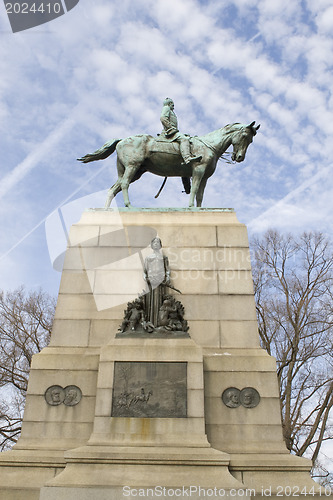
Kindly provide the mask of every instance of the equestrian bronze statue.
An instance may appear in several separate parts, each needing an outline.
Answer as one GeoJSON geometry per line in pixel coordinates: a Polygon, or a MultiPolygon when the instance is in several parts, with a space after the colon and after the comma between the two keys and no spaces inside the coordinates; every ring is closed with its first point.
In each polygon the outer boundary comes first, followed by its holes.
{"type": "Polygon", "coordinates": [[[185,191],[190,194],[189,207],[193,207],[195,199],[197,207],[201,207],[206,183],[215,171],[217,162],[230,146],[233,146],[232,161],[241,162],[245,159],[247,149],[260,126],[255,126],[255,121],[248,125],[237,123],[231,124],[202,136],[187,137],[183,134],[179,134],[176,121],[172,115],[173,122],[169,128],[166,121],[162,135],[155,137],[147,134],[131,136],[125,139],[112,139],[94,153],[87,154],[78,160],[84,163],[107,158],[115,151],[117,152],[117,161],[118,179],[108,192],[105,208],[109,207],[113,198],[122,190],[125,207],[131,207],[128,194],[129,185],[140,178],[146,171],[164,177],[181,177],[185,187],[185,191]],[[190,178],[192,182],[190,188],[190,178]]]}

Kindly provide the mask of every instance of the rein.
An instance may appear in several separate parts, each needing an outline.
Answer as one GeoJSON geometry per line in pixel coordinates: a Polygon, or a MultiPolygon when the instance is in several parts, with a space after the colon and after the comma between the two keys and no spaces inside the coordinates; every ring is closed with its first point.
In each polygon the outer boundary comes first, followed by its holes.
{"type": "MultiPolygon", "coordinates": [[[[225,155],[231,156],[232,153],[228,152],[226,152],[219,154],[218,150],[213,146],[208,143],[198,136],[192,136],[196,139],[203,144],[208,148],[212,150],[219,160],[222,159],[228,163],[231,164],[235,164],[236,162],[226,157],[225,155]]],[[[157,199],[163,189],[167,180],[167,175],[164,179],[162,184],[159,190],[155,196],[157,199]]]]}
{"type": "Polygon", "coordinates": [[[195,138],[205,145],[207,147],[213,151],[218,157],[219,158],[221,157],[223,153],[220,155],[218,151],[217,151],[215,147],[207,143],[202,139],[197,136],[195,136],[195,138]]]}
{"type": "Polygon", "coordinates": [[[197,136],[195,136],[196,139],[202,143],[216,154],[218,158],[218,160],[222,159],[228,163],[231,164],[237,163],[236,162],[232,160],[230,162],[229,158],[227,158],[223,155],[229,155],[233,154],[229,152],[225,152],[221,154],[219,154],[219,153],[215,147],[209,144],[202,139],[197,136]]]}

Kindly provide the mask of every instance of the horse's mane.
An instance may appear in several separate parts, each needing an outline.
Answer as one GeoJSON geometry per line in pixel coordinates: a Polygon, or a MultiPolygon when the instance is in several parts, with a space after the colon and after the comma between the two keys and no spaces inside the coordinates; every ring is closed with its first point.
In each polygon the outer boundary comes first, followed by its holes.
{"type": "Polygon", "coordinates": [[[222,128],[221,130],[225,130],[227,132],[233,132],[235,130],[241,129],[241,128],[245,126],[245,125],[238,122],[232,124],[228,124],[222,128]]]}
{"type": "Polygon", "coordinates": [[[209,140],[210,137],[213,137],[217,135],[215,134],[222,132],[225,134],[233,133],[234,132],[241,129],[247,125],[244,125],[244,124],[236,122],[237,123],[228,124],[225,126],[221,128],[214,131],[208,133],[201,137],[206,138],[209,140]]]}

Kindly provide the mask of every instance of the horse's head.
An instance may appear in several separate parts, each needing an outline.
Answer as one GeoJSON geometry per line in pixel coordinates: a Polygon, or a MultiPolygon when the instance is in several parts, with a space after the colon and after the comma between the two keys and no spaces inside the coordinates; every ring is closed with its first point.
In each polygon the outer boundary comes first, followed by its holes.
{"type": "Polygon", "coordinates": [[[238,162],[242,162],[245,158],[246,153],[248,146],[253,142],[253,138],[256,134],[258,129],[259,129],[260,125],[255,127],[255,121],[248,125],[241,125],[239,129],[235,131],[232,137],[232,143],[233,147],[232,160],[238,162]]]}

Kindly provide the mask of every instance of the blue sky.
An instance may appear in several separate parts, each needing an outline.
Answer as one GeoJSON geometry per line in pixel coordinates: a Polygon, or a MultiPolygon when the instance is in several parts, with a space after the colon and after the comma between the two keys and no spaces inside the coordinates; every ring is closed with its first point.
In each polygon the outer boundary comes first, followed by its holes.
{"type": "MultiPolygon", "coordinates": [[[[262,125],[242,164],[230,165],[220,161],[216,172],[207,185],[203,206],[235,208],[240,221],[246,223],[251,234],[273,226],[283,230],[320,229],[332,235],[333,178],[331,172],[333,122],[332,118],[333,8],[331,1],[211,0],[143,0],[115,2],[108,0],[80,0],[79,4],[67,14],[39,27],[12,34],[3,4],[0,8],[1,64],[0,139],[1,157],[0,207],[1,219],[0,267],[1,287],[8,289],[24,283],[29,287],[41,286],[53,293],[57,292],[60,274],[51,268],[43,221],[57,208],[69,202],[97,192],[102,192],[85,201],[92,206],[103,206],[105,197],[103,191],[116,180],[115,155],[103,162],[81,165],[76,158],[101,146],[107,139],[145,132],[155,135],[161,128],[159,117],[163,99],[168,95],[174,99],[181,131],[195,135],[203,134],[232,122],[248,123],[254,120],[262,125]]],[[[182,193],[179,179],[170,179],[158,201],[153,198],[162,180],[146,174],[144,194],[140,182],[130,187],[131,201],[136,206],[187,206],[188,197],[182,193]]],[[[117,204],[122,206],[122,197],[118,194],[117,204]]]]}
{"type": "MultiPolygon", "coordinates": [[[[285,231],[321,230],[332,237],[333,182],[332,169],[333,147],[333,106],[332,83],[333,48],[333,8],[331,0],[127,0],[80,0],[79,4],[67,14],[51,22],[13,35],[3,3],[0,4],[0,149],[1,153],[0,184],[0,287],[6,290],[24,284],[29,288],[42,287],[54,295],[58,291],[60,273],[52,268],[44,224],[47,219],[52,231],[55,210],[63,210],[67,224],[76,221],[84,208],[104,206],[105,190],[116,181],[115,155],[103,162],[81,165],[76,158],[96,149],[109,139],[139,133],[157,134],[161,128],[159,117],[163,99],[168,96],[174,99],[181,131],[195,135],[203,134],[233,122],[251,123],[254,119],[261,127],[242,164],[230,165],[220,161],[216,172],[207,185],[204,201],[205,207],[234,207],[240,221],[246,223],[251,234],[273,227],[285,231]]],[[[170,206],[187,206],[188,200],[178,179],[169,179],[159,200],[153,199],[163,179],[146,174],[145,193],[142,181],[130,187],[131,202],[137,207],[170,206]]],[[[122,197],[117,195],[118,206],[122,206],[122,197]]]]}

